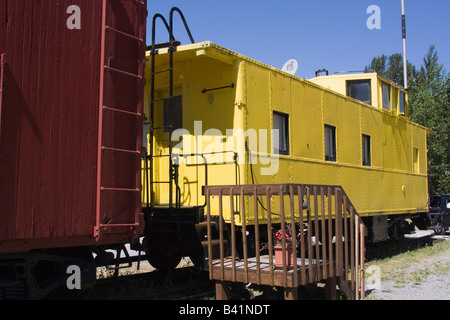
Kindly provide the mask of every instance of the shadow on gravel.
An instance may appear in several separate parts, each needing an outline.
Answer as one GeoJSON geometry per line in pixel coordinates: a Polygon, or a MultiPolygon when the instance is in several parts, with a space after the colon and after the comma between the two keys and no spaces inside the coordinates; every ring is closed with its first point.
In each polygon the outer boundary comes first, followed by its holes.
{"type": "Polygon", "coordinates": [[[190,268],[184,268],[176,269],[170,272],[163,272],[155,270],[151,272],[126,275],[118,277],[112,277],[98,280],[88,300],[169,300],[186,299],[192,296],[200,296],[214,291],[214,283],[209,281],[208,272],[200,271],[190,268]]]}

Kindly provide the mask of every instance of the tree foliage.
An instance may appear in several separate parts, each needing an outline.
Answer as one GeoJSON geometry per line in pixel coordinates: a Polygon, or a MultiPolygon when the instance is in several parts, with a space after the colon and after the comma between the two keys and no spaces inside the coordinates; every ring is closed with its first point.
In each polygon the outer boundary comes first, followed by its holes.
{"type": "MultiPolygon", "coordinates": [[[[373,58],[371,63],[365,67],[364,72],[371,72],[375,71],[380,75],[400,85],[404,85],[403,59],[402,54],[396,53],[389,56],[383,55],[373,58]]],[[[408,70],[408,78],[412,77],[414,78],[417,74],[415,66],[408,62],[407,66],[408,70]]]]}
{"type": "MultiPolygon", "coordinates": [[[[435,194],[450,193],[450,75],[439,61],[437,50],[434,45],[431,45],[423,60],[423,64],[417,72],[416,67],[408,63],[409,114],[411,120],[424,126],[432,130],[428,138],[428,163],[429,185],[430,194],[435,194]]],[[[403,84],[403,60],[401,54],[394,54],[390,56],[383,55],[373,58],[371,64],[365,67],[365,71],[376,71],[381,75],[401,85],[403,84]]]]}

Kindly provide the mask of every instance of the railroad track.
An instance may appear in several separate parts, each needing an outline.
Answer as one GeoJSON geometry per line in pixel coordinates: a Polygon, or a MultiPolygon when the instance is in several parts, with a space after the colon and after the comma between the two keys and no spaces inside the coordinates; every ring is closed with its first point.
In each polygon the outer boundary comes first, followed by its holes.
{"type": "MultiPolygon", "coordinates": [[[[141,270],[137,271],[134,268],[122,269],[119,276],[114,276],[112,271],[101,274],[87,298],[89,300],[197,300],[215,298],[215,285],[213,281],[209,280],[209,275],[207,271],[201,271],[197,270],[189,264],[181,264],[180,267],[168,273],[158,271],[141,261],[141,270]]],[[[414,236],[407,236],[404,240],[396,241],[390,241],[373,245],[367,244],[366,261],[368,262],[374,259],[384,258],[390,255],[395,248],[395,252],[403,252],[416,249],[433,242],[432,235],[427,233],[423,235],[419,233],[414,236]]],[[[248,294],[251,290],[246,291],[243,287],[236,284],[232,291],[238,299],[253,299],[248,294]]],[[[270,288],[264,288],[264,298],[279,300],[278,291],[270,291],[270,288]]],[[[67,299],[66,297],[58,296],[58,299],[67,299]]]]}
{"type": "Polygon", "coordinates": [[[168,273],[162,272],[156,270],[147,272],[125,274],[98,279],[88,298],[93,300],[100,299],[140,300],[182,300],[207,298],[215,296],[214,286],[214,282],[209,280],[208,272],[196,270],[192,267],[182,267],[174,270],[168,273]]]}

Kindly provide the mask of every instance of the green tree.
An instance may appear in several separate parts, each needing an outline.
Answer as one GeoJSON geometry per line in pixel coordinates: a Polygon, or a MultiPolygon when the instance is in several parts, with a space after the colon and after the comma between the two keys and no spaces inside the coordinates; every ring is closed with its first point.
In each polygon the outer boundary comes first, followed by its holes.
{"type": "Polygon", "coordinates": [[[369,65],[365,66],[364,71],[367,72],[376,72],[381,75],[384,76],[386,73],[388,66],[388,56],[387,56],[383,54],[383,55],[376,57],[374,57],[369,65]]]}
{"type": "MultiPolygon", "coordinates": [[[[400,85],[404,85],[403,59],[402,54],[396,53],[389,56],[383,55],[373,58],[370,64],[365,67],[364,72],[370,72],[375,71],[380,75],[400,85]]],[[[415,66],[408,62],[407,64],[408,72],[408,78],[414,78],[417,74],[415,66]]]]}
{"type": "MultiPolygon", "coordinates": [[[[429,184],[430,194],[435,194],[450,193],[450,75],[439,61],[437,50],[434,45],[431,45],[423,60],[423,64],[418,72],[413,65],[408,62],[409,113],[411,120],[425,126],[433,131],[428,138],[428,164],[429,184]]],[[[398,53],[389,56],[383,55],[373,58],[370,64],[364,68],[366,72],[373,71],[390,80],[402,85],[404,77],[403,72],[403,62],[402,55],[398,53]]]]}
{"type": "Polygon", "coordinates": [[[433,131],[428,138],[428,166],[430,193],[435,194],[450,193],[450,85],[450,75],[445,71],[444,67],[439,61],[437,50],[433,44],[423,59],[423,65],[417,75],[411,79],[409,94],[409,104],[411,120],[427,127],[433,131]]]}

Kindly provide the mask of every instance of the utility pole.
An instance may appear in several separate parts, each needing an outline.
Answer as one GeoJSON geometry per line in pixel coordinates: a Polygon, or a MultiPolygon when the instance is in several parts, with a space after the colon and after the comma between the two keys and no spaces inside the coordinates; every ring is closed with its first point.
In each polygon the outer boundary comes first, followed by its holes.
{"type": "Polygon", "coordinates": [[[406,47],[406,24],[405,11],[404,0],[401,0],[402,12],[402,29],[403,49],[403,54],[404,74],[404,88],[407,89],[408,89],[408,81],[407,76],[408,78],[407,70],[407,66],[406,47]]]}

